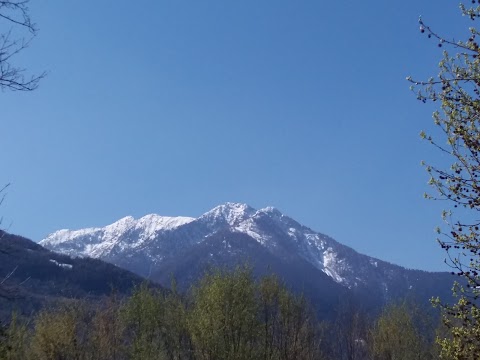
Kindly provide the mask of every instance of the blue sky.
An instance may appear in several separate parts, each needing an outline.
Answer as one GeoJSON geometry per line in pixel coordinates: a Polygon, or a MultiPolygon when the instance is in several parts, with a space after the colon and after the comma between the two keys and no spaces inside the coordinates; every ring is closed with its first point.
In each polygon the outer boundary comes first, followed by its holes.
{"type": "Polygon", "coordinates": [[[444,254],[435,242],[434,226],[441,224],[440,204],[422,199],[428,178],[419,161],[443,161],[437,151],[419,139],[419,131],[432,129],[431,113],[434,107],[417,102],[405,79],[408,74],[422,79],[436,74],[441,54],[435,43],[418,32],[418,16],[444,34],[463,34],[471,23],[459,15],[457,3],[441,5],[432,1],[363,2],[285,1],[142,1],[141,5],[128,1],[32,1],[31,14],[41,30],[38,36],[17,61],[32,72],[50,72],[33,93],[0,92],[1,165],[0,184],[12,183],[1,209],[8,230],[39,241],[54,230],[106,225],[128,214],[138,217],[148,214],[196,216],[226,201],[245,202],[257,208],[273,205],[300,222],[366,254],[411,268],[442,270],[444,254]]]}

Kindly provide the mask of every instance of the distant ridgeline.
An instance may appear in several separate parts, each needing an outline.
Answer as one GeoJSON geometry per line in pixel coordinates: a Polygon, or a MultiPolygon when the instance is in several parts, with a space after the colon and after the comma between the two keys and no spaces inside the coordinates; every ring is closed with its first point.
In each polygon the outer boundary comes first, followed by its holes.
{"type": "Polygon", "coordinates": [[[58,230],[39,243],[52,251],[78,257],[91,257],[106,261],[169,287],[172,274],[181,290],[186,290],[210,267],[231,267],[248,262],[257,277],[265,274],[276,273],[291,288],[305,293],[322,316],[329,316],[339,300],[348,297],[354,298],[366,308],[375,311],[387,303],[404,298],[415,299],[429,308],[428,300],[433,296],[440,296],[445,299],[451,299],[452,276],[447,273],[434,273],[407,269],[361,254],[329,237],[304,226],[272,207],[257,210],[245,204],[228,203],[218,206],[197,218],[148,215],[137,220],[132,217],[126,217],[106,227],[75,230],[58,230]]]}

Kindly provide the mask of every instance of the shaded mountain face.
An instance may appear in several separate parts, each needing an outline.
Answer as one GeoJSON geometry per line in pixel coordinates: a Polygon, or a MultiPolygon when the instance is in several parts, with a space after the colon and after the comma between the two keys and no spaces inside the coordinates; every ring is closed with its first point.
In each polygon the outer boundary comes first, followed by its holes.
{"type": "Polygon", "coordinates": [[[144,279],[133,273],[98,259],[86,258],[74,258],[53,252],[28,239],[0,231],[0,319],[8,317],[13,309],[27,316],[44,306],[57,300],[86,298],[92,300],[97,300],[111,294],[113,288],[120,296],[129,294],[135,285],[140,284],[144,279]]]}
{"type": "Polygon", "coordinates": [[[348,293],[367,300],[369,304],[381,305],[392,299],[414,296],[426,300],[433,296],[449,297],[452,279],[448,273],[431,273],[407,269],[361,254],[329,237],[304,226],[272,207],[256,210],[244,204],[225,203],[196,218],[149,215],[137,220],[127,217],[103,228],[94,228],[78,230],[59,230],[40,242],[42,246],[57,252],[79,257],[94,257],[107,261],[167,285],[171,276],[175,276],[180,286],[186,288],[211,265],[230,266],[248,261],[258,275],[275,272],[291,286],[310,293],[311,298],[319,299],[319,306],[326,306],[348,293]]]}

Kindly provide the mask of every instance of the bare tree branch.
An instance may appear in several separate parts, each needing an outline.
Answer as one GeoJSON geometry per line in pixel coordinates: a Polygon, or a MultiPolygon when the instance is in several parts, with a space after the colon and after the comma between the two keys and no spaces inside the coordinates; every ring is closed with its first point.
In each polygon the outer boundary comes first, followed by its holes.
{"type": "Polygon", "coordinates": [[[10,26],[10,30],[0,35],[0,89],[4,90],[31,91],[37,88],[40,80],[46,76],[46,71],[38,75],[25,76],[25,69],[14,65],[12,61],[14,57],[27,47],[36,35],[38,31],[37,27],[31,20],[28,6],[29,0],[8,0],[6,1],[0,1],[0,24],[6,24],[10,26]],[[21,36],[22,31],[27,33],[21,36]],[[13,34],[19,34],[14,36],[13,34]]]}

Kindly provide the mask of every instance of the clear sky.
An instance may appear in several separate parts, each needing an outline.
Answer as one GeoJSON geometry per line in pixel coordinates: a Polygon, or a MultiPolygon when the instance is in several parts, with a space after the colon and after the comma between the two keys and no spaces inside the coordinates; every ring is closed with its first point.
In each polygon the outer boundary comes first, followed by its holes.
{"type": "Polygon", "coordinates": [[[438,73],[437,64],[442,54],[436,43],[419,34],[418,16],[445,34],[461,34],[472,24],[460,16],[456,2],[420,1],[327,1],[315,0],[235,1],[217,0],[73,1],[31,0],[31,15],[41,30],[29,49],[20,54],[19,63],[33,72],[50,72],[34,93],[0,92],[1,169],[0,184],[12,183],[1,210],[7,230],[39,241],[53,230],[107,225],[126,215],[138,217],[148,214],[198,216],[224,201],[244,202],[256,208],[273,205],[292,218],[361,252],[411,268],[430,270],[447,269],[442,265],[444,254],[435,241],[434,226],[441,224],[440,204],[422,199],[428,178],[419,161],[439,161],[439,153],[421,140],[418,132],[432,129],[431,106],[417,102],[405,79],[408,74],[424,79],[438,73]]]}

